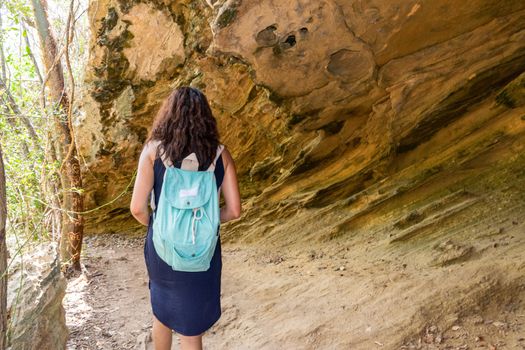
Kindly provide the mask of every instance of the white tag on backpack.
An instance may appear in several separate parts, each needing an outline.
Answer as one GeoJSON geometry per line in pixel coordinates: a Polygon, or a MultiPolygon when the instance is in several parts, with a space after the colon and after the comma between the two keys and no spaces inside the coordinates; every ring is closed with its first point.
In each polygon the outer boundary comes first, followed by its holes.
{"type": "Polygon", "coordinates": [[[179,192],[179,198],[192,197],[193,197],[197,196],[199,187],[198,186],[193,188],[187,189],[181,189],[179,192]]]}

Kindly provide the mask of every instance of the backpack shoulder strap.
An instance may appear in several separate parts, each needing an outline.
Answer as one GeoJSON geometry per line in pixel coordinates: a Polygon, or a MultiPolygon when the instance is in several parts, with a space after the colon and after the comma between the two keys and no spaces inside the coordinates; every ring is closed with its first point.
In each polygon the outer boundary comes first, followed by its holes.
{"type": "Polygon", "coordinates": [[[224,150],[224,145],[220,144],[219,145],[217,149],[216,155],[212,163],[207,170],[213,172],[215,169],[216,163],[221,155],[223,150],[224,150]]]}

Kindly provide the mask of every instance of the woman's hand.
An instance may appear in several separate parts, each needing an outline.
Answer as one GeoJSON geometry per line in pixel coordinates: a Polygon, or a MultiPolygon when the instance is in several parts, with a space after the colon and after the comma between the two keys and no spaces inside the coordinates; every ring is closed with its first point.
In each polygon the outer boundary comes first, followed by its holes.
{"type": "Polygon", "coordinates": [[[239,218],[241,214],[241,205],[240,196],[235,165],[232,157],[228,150],[225,147],[222,153],[223,157],[225,173],[221,188],[225,201],[225,206],[220,209],[220,216],[221,222],[224,222],[239,218]]]}
{"type": "Polygon", "coordinates": [[[151,142],[145,145],[141,153],[139,161],[137,174],[134,186],[130,207],[131,212],[137,221],[146,226],[149,224],[149,220],[148,199],[153,187],[154,179],[154,172],[153,167],[156,149],[151,142]]]}

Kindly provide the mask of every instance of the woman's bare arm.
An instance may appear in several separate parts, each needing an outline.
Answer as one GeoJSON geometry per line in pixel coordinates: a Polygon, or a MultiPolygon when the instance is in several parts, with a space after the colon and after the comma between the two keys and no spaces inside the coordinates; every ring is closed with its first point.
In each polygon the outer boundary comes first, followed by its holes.
{"type": "Polygon", "coordinates": [[[238,183],[237,179],[236,168],[232,157],[228,150],[225,148],[222,153],[224,162],[224,166],[225,172],[223,181],[221,187],[225,202],[225,206],[222,207],[220,211],[220,216],[221,222],[225,222],[239,218],[241,214],[241,203],[238,183]]]}
{"type": "Polygon", "coordinates": [[[149,221],[148,198],[153,187],[154,179],[154,174],[153,167],[155,151],[153,143],[150,143],[145,145],[140,156],[138,167],[137,175],[134,186],[130,207],[132,215],[143,225],[148,225],[149,221]]]}

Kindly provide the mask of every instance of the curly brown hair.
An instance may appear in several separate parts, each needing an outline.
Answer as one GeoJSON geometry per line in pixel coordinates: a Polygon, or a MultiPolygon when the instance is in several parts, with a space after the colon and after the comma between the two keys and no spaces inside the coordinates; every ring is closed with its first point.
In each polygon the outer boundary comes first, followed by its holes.
{"type": "Polygon", "coordinates": [[[165,99],[156,116],[149,136],[147,141],[161,141],[157,151],[157,157],[166,155],[173,165],[194,151],[199,161],[199,170],[206,170],[214,160],[219,142],[219,137],[216,120],[212,112],[206,97],[200,90],[192,87],[181,87],[176,89],[165,99]]]}

